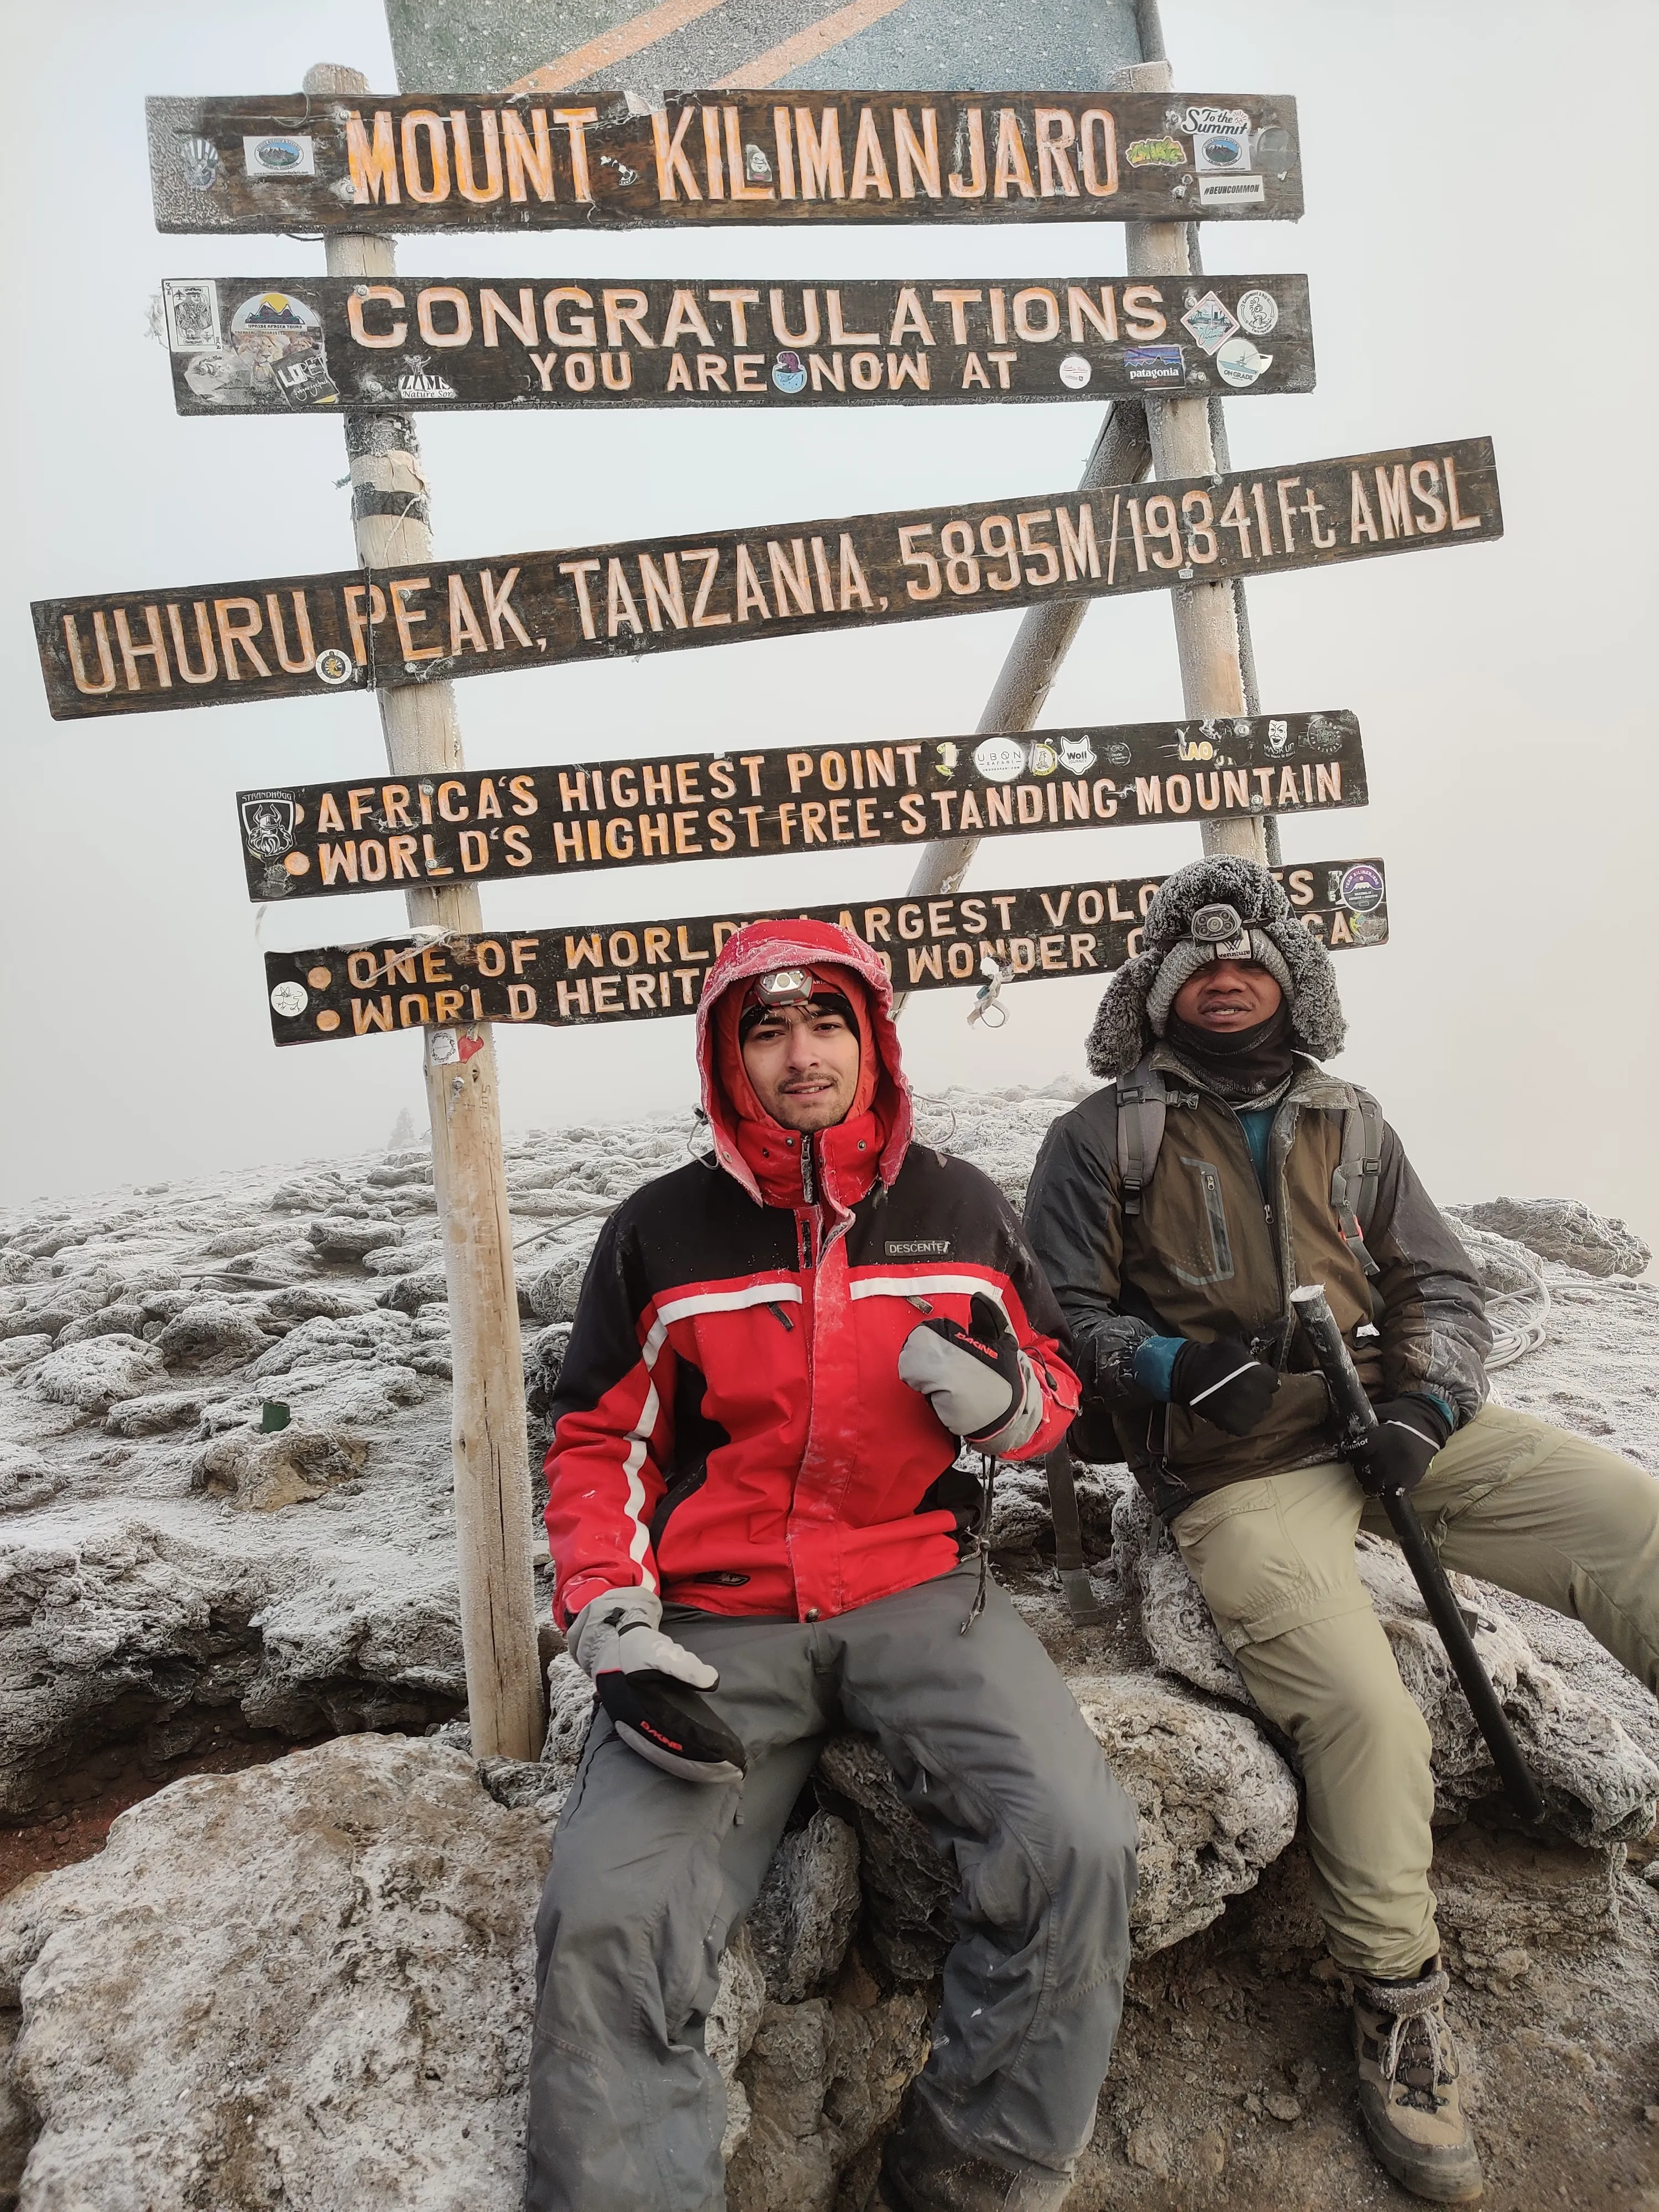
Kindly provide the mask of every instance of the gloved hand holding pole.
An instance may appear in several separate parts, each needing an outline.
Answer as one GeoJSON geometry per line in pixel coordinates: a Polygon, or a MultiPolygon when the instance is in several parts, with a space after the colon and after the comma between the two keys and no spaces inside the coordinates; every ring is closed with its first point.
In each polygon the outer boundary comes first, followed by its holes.
{"type": "MultiPolygon", "coordinates": [[[[1406,1491],[1386,1477],[1375,1487],[1502,1779],[1510,1803],[1522,1819],[1534,1823],[1545,1816],[1545,1803],[1483,1666],[1443,1570],[1406,1491]]],[[[1342,1425],[1342,1455],[1363,1467],[1370,1458],[1377,1425],[1376,1414],[1322,1289],[1316,1285],[1292,1290],[1290,1301],[1308,1336],[1342,1425]]]]}

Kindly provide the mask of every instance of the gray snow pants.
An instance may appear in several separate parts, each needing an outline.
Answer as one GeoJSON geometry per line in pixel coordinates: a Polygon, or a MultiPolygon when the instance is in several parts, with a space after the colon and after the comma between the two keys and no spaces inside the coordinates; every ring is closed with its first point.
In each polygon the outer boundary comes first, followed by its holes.
{"type": "Polygon", "coordinates": [[[1090,2136],[1121,2011],[1134,1875],[1137,1817],[1044,1649],[999,1589],[965,1635],[978,1571],[971,1565],[819,1624],[724,1619],[670,1607],[663,1627],[721,1672],[712,1701],[748,1747],[751,1765],[742,1785],[697,1785],[663,1773],[626,1747],[599,1715],[559,1825],[538,1921],[538,2002],[530,2070],[526,2212],[720,2212],[725,2087],[702,2041],[727,1936],[753,1904],[772,1853],[826,1735],[842,1724],[874,1735],[894,1766],[901,1791],[961,1881],[931,2056],[916,2088],[950,2140],[1012,2172],[1065,2172],[1090,2136]]]}

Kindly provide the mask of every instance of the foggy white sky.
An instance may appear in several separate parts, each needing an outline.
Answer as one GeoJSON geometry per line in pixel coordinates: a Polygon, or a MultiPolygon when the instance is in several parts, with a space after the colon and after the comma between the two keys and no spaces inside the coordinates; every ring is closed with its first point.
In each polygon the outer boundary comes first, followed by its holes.
{"type": "MultiPolygon", "coordinates": [[[[1289,824],[1287,860],[1375,850],[1389,861],[1393,945],[1340,958],[1352,1042],[1339,1067],[1375,1086],[1437,1195],[1571,1193],[1659,1238],[1659,1158],[1652,1144],[1653,276],[1653,9],[1637,1],[1163,0],[1178,85],[1297,95],[1310,212],[1302,223],[1207,226],[1212,269],[1310,273],[1320,381],[1315,394],[1228,403],[1235,467],[1489,433],[1495,438],[1508,534],[1503,544],[1268,580],[1250,594],[1264,708],[1352,707],[1361,715],[1375,800],[1368,811],[1289,824]]],[[[384,756],[373,700],[331,697],[55,726],[46,714],[27,615],[31,597],[337,568],[351,550],[339,425],[325,420],[179,421],[146,307],[162,276],[319,274],[320,245],[160,238],[150,218],[141,104],[146,92],[252,94],[295,86],[312,61],[346,61],[393,83],[378,0],[78,1],[9,14],[8,442],[12,446],[0,631],[6,702],[1,793],[9,1075],[1,1115],[0,1200],[366,1147],[422,1102],[416,1036],[277,1052],[270,1042],[259,950],[398,927],[401,900],[363,897],[264,915],[246,904],[230,802],[237,787],[373,773],[384,756]]],[[[652,414],[422,418],[440,557],[1045,490],[1073,481],[1100,421],[1097,404],[754,416],[652,414]]],[[[483,767],[724,744],[970,731],[1019,617],[988,613],[869,635],[785,640],[469,682],[458,693],[470,761],[483,767]]],[[[1028,229],[404,240],[410,272],[774,275],[1121,271],[1121,226],[1028,229]]],[[[890,852],[629,871],[583,884],[484,887],[489,926],[542,926],[899,891],[913,856],[890,852]]],[[[499,1033],[509,1127],[690,1103],[690,1021],[602,1031],[499,1033]]],[[[1097,987],[1070,980],[1021,986],[999,1036],[966,1027],[966,992],[914,1000],[903,1031],[918,1087],[1036,1080],[1078,1067],[1097,987]]],[[[1091,609],[1043,718],[1049,724],[1176,717],[1182,704],[1168,599],[1152,593],[1091,609]]],[[[1195,829],[1000,841],[976,860],[970,887],[1156,870],[1192,856],[1195,829]]]]}

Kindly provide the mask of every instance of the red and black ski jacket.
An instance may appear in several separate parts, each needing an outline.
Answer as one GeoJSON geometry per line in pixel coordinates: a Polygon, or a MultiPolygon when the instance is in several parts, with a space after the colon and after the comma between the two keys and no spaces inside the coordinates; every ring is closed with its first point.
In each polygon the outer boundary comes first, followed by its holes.
{"type": "Polygon", "coordinates": [[[942,1574],[957,1563],[972,1516],[974,1479],[953,1470],[957,1448],[924,1398],[899,1380],[897,1356],[910,1331],[932,1315],[968,1322],[975,1293],[1000,1304],[1042,1382],[1045,1419],[1016,1458],[1040,1458],[1063,1437],[1078,1407],[1078,1382],[1059,1352],[1062,1319],[1012,1208],[991,1181],[970,1164],[914,1144],[886,975],[862,942],[830,926],[799,921],[751,925],[732,939],[711,973],[698,1014],[698,1050],[713,1155],[647,1184],[611,1217],[590,1261],[554,1402],[547,1519],[561,1623],[606,1589],[644,1583],[670,1600],[723,1614],[827,1618],[942,1574]],[[829,963],[850,971],[848,996],[859,1010],[866,1066],[854,1112],[836,1127],[801,1137],[732,1095],[736,997],[722,1025],[719,1003],[732,987],[773,968],[829,963]]]}

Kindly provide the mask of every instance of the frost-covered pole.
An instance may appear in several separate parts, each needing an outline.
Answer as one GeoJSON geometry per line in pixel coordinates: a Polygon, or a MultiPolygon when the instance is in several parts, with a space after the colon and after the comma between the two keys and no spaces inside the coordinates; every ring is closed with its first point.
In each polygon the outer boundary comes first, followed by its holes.
{"type": "MultiPolygon", "coordinates": [[[[1031,729],[1091,603],[1071,599],[1028,609],[977,724],[978,732],[986,735],[1031,729]]],[[[1139,399],[1120,399],[1113,403],[1080,481],[1080,489],[1135,482],[1146,472],[1150,459],[1146,412],[1139,399]]],[[[980,840],[969,836],[929,844],[920,853],[908,890],[914,898],[958,890],[980,840]]]]}
{"type": "MultiPolygon", "coordinates": [[[[531,1552],[531,1505],[522,1360],[492,1031],[482,1027],[425,1031],[423,1050],[450,1315],[453,1384],[453,1443],[461,1626],[474,1755],[534,1759],[541,1748],[542,1702],[531,1552]]],[[[345,414],[343,426],[351,474],[356,549],[363,564],[419,575],[433,558],[426,489],[414,427],[408,417],[345,414]]],[[[411,780],[453,772],[464,761],[452,684],[436,681],[399,686],[383,683],[377,691],[388,762],[394,773],[411,780]]],[[[408,915],[416,927],[477,933],[483,926],[476,885],[409,890],[408,915]]],[[[395,271],[392,240],[368,233],[330,232],[325,245],[330,276],[384,281],[395,271]]],[[[303,89],[314,98],[367,94],[367,77],[346,67],[322,64],[307,71],[303,89]]]]}
{"type": "MultiPolygon", "coordinates": [[[[1256,713],[1255,678],[1243,583],[1224,586],[1198,587],[1209,599],[1181,588],[1174,604],[1188,713],[1256,713]],[[1232,599],[1232,660],[1241,705],[1195,706],[1194,696],[1232,696],[1227,676],[1225,618],[1216,609],[1221,592],[1232,599]],[[1197,611],[1189,621],[1182,611],[1190,600],[1197,611]],[[1206,674],[1213,659],[1215,681],[1206,674]]],[[[1032,728],[1087,610],[1087,602],[1069,602],[1030,610],[1025,615],[976,727],[984,734],[1032,728]]],[[[1152,466],[1158,475],[1175,473],[1171,462],[1157,455],[1200,443],[1189,423],[1206,403],[1152,400],[1115,402],[1081,479],[1081,489],[1135,482],[1152,466]],[[1149,424],[1158,423],[1158,441],[1149,449],[1149,424]]],[[[1128,265],[1132,274],[1187,274],[1196,267],[1196,234],[1193,225],[1128,225],[1128,265]]],[[[1135,33],[1143,62],[1111,73],[1110,90],[1173,89],[1156,0],[1135,0],[1135,33]]],[[[927,845],[920,854],[909,888],[913,897],[959,889],[979,841],[969,836],[927,845]]],[[[1202,826],[1205,850],[1233,849],[1278,862],[1276,823],[1265,820],[1202,826]]],[[[1227,467],[1220,401],[1207,403],[1212,436],[1193,475],[1227,467]]]]}
{"type": "MultiPolygon", "coordinates": [[[[1238,717],[1248,712],[1238,599],[1230,581],[1199,582],[1182,571],[1171,597],[1186,714],[1196,717],[1238,717]]],[[[1217,473],[1218,467],[1208,398],[1163,398],[1148,395],[1146,401],[1154,477],[1193,478],[1217,473]]],[[[1193,274],[1191,227],[1178,223],[1138,223],[1127,225],[1127,258],[1131,275],[1182,278],[1193,274]]],[[[1266,823],[1259,818],[1203,823],[1204,850],[1237,853],[1265,865],[1268,858],[1266,823]]],[[[1150,60],[1113,73],[1109,89],[1124,92],[1173,91],[1174,72],[1168,60],[1150,60]]]]}

